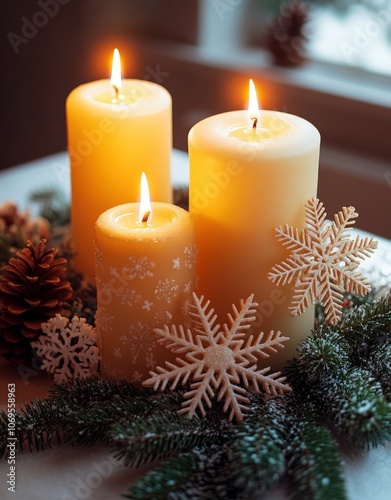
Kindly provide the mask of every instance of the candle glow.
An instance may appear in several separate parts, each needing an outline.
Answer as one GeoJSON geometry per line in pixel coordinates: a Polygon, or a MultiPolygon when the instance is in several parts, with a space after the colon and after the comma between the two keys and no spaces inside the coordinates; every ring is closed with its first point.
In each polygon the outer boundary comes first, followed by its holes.
{"type": "Polygon", "coordinates": [[[142,172],[141,179],[140,199],[139,216],[139,222],[145,223],[151,219],[152,215],[152,209],[150,199],[148,183],[146,176],[144,172],[142,172]]]}
{"type": "MultiPolygon", "coordinates": [[[[116,48],[113,58],[112,77],[80,85],[69,94],[66,105],[67,119],[68,145],[71,168],[72,204],[71,209],[72,233],[75,255],[73,262],[75,269],[83,273],[85,279],[93,282],[95,277],[94,254],[94,226],[99,215],[109,208],[128,202],[134,202],[137,207],[134,219],[137,224],[140,195],[140,178],[143,170],[148,177],[151,199],[157,202],[172,202],[172,191],[170,173],[170,165],[172,142],[172,116],[171,97],[167,90],[155,83],[144,80],[132,79],[121,79],[121,69],[120,54],[116,48]]],[[[154,223],[159,219],[154,212],[154,223]]]]}
{"type": "Polygon", "coordinates": [[[248,116],[249,126],[256,130],[257,126],[259,127],[261,124],[261,116],[255,86],[251,78],[249,81],[249,97],[248,112],[248,116]]]}
{"type": "MultiPolygon", "coordinates": [[[[268,273],[274,263],[286,258],[286,251],[275,238],[275,228],[285,223],[301,229],[305,224],[304,204],[309,199],[316,196],[320,139],[319,133],[312,124],[297,116],[269,110],[262,110],[262,125],[251,123],[249,128],[249,117],[253,122],[257,118],[256,95],[250,92],[250,110],[233,111],[209,117],[194,125],[189,134],[190,184],[189,188],[190,210],[195,225],[198,250],[198,294],[206,296],[213,303],[219,322],[223,321],[232,304],[253,293],[259,306],[257,313],[257,326],[263,331],[278,330],[292,338],[271,362],[272,369],[281,369],[289,358],[294,357],[297,344],[313,329],[314,310],[309,309],[299,317],[291,318],[286,305],[291,301],[293,289],[286,289],[282,294],[268,279],[268,273]]],[[[246,334],[247,338],[257,331],[249,329],[246,334]]]]}
{"type": "Polygon", "coordinates": [[[146,378],[150,370],[163,365],[166,360],[175,361],[176,354],[170,355],[165,347],[158,343],[153,328],[171,324],[182,324],[187,321],[186,312],[196,285],[196,254],[194,225],[190,214],[182,208],[168,203],[152,202],[154,217],[153,224],[140,223],[138,218],[139,202],[121,204],[111,208],[100,215],[95,225],[97,302],[96,325],[99,338],[101,358],[101,367],[103,375],[119,379],[123,378],[136,383],[146,378]]]}
{"type": "Polygon", "coordinates": [[[122,85],[121,70],[121,65],[120,56],[119,52],[117,48],[114,49],[112,64],[112,70],[110,83],[113,88],[115,92],[115,100],[116,100],[121,97],[119,94],[121,90],[122,85]]]}

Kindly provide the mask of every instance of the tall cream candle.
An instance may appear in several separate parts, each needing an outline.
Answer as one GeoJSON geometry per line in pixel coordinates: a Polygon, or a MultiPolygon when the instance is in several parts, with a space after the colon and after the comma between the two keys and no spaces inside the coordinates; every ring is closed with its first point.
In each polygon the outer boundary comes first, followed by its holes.
{"type": "Polygon", "coordinates": [[[273,265],[283,260],[289,254],[277,241],[274,234],[275,228],[286,223],[298,228],[304,227],[305,219],[304,204],[310,198],[316,196],[317,187],[320,135],[313,125],[300,117],[284,113],[257,110],[252,112],[238,111],[224,113],[207,118],[194,126],[189,133],[190,180],[190,212],[194,220],[199,254],[198,267],[199,282],[198,293],[203,294],[211,301],[221,322],[225,321],[232,304],[254,293],[259,306],[257,320],[252,327],[257,331],[280,330],[291,339],[280,352],[266,362],[276,368],[281,368],[289,357],[294,355],[297,343],[309,333],[313,325],[314,309],[310,307],[303,316],[292,318],[287,309],[291,301],[293,289],[279,289],[268,280],[268,273],[273,265]]]}
{"type": "Polygon", "coordinates": [[[171,97],[167,90],[155,83],[139,80],[121,80],[119,68],[113,64],[113,80],[101,80],[81,85],[71,92],[66,102],[69,156],[71,165],[71,184],[72,198],[71,209],[72,233],[75,250],[74,267],[92,281],[94,278],[94,224],[100,214],[111,207],[130,201],[137,202],[139,194],[139,182],[142,171],[146,172],[149,182],[152,201],[172,202],[172,192],[170,174],[170,159],[172,144],[172,120],[171,97]]]}

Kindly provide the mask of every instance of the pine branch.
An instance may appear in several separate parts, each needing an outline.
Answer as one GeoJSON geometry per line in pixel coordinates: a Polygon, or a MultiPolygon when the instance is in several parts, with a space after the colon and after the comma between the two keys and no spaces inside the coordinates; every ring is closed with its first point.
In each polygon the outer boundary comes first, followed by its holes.
{"type": "Polygon", "coordinates": [[[380,386],[367,371],[360,369],[355,369],[341,374],[337,380],[326,380],[323,384],[324,390],[322,396],[323,400],[322,404],[324,415],[329,416],[336,426],[339,433],[355,446],[364,449],[375,447],[391,439],[391,406],[385,399],[380,386]]]}
{"type": "Polygon", "coordinates": [[[175,498],[175,493],[183,489],[192,479],[198,469],[198,461],[194,451],[190,451],[179,456],[166,461],[162,466],[155,470],[149,472],[134,483],[128,489],[128,493],[123,497],[135,500],[161,500],[169,498],[175,498]]]}
{"type": "Polygon", "coordinates": [[[343,500],[347,498],[343,476],[343,467],[337,444],[330,432],[317,417],[314,417],[315,411],[310,405],[300,409],[300,403],[293,406],[290,429],[289,442],[286,450],[287,466],[287,472],[292,500],[343,500]]]}
{"type": "Polygon", "coordinates": [[[345,336],[353,348],[356,348],[359,343],[369,340],[373,342],[380,335],[387,333],[391,335],[391,293],[386,296],[376,300],[362,303],[359,307],[355,307],[351,311],[344,315],[338,326],[339,332],[345,336]]]}
{"type": "Polygon", "coordinates": [[[177,500],[190,499],[194,500],[217,499],[234,500],[247,498],[240,489],[235,488],[232,484],[226,465],[227,461],[227,445],[213,444],[209,446],[197,447],[192,450],[171,459],[133,484],[129,489],[128,498],[140,500],[145,499],[164,499],[177,500]]]}
{"type": "Polygon", "coordinates": [[[70,207],[62,191],[48,188],[50,189],[37,190],[30,195],[30,201],[37,203],[39,206],[40,215],[48,220],[53,225],[63,226],[69,223],[70,207]]]}
{"type": "Polygon", "coordinates": [[[162,415],[178,410],[179,405],[172,404],[168,398],[152,398],[148,399],[145,395],[141,395],[134,398],[105,402],[92,409],[85,409],[75,412],[66,418],[64,429],[64,440],[73,444],[90,446],[99,442],[108,444],[111,440],[111,427],[119,422],[125,421],[129,425],[157,414],[162,415]]]}
{"type": "Polygon", "coordinates": [[[368,369],[381,384],[385,396],[391,403],[391,339],[387,337],[383,342],[379,342],[376,346],[369,350],[368,357],[362,364],[364,368],[368,369]]]}
{"type": "Polygon", "coordinates": [[[321,381],[325,375],[338,373],[343,370],[346,365],[349,361],[350,347],[348,343],[342,336],[335,332],[330,327],[326,327],[308,337],[298,346],[297,350],[299,354],[297,358],[289,362],[284,371],[290,381],[297,386],[299,390],[303,382],[308,379],[310,381],[321,381]]]}
{"type": "Polygon", "coordinates": [[[248,417],[239,424],[231,429],[229,444],[229,466],[233,484],[245,494],[249,495],[264,492],[281,478],[285,471],[284,454],[288,430],[285,425],[290,397],[274,398],[264,404],[260,397],[255,398],[248,417]]]}
{"type": "Polygon", "coordinates": [[[70,380],[67,384],[55,384],[49,390],[52,399],[58,397],[65,401],[72,409],[83,408],[105,401],[117,400],[120,398],[129,398],[144,395],[153,395],[153,391],[137,387],[125,380],[116,381],[108,379],[90,378],[82,379],[79,378],[70,380]]]}
{"type": "MultiPolygon", "coordinates": [[[[38,400],[26,405],[24,409],[19,413],[15,413],[15,437],[18,443],[19,451],[23,451],[26,441],[30,451],[34,450],[39,451],[51,446],[54,440],[57,444],[61,444],[61,430],[65,420],[68,410],[65,405],[58,402],[53,406],[48,400],[38,400]]],[[[8,416],[3,412],[0,413],[1,427],[1,442],[0,446],[1,456],[6,452],[7,436],[6,429],[8,425],[8,416]]]]}
{"type": "Polygon", "coordinates": [[[332,421],[338,434],[349,442],[352,446],[366,450],[384,443],[391,439],[391,405],[385,399],[380,383],[375,380],[368,371],[356,368],[351,368],[334,375],[327,374],[322,380],[311,382],[303,376],[301,380],[301,388],[299,388],[299,378],[296,379],[296,388],[302,399],[307,393],[307,400],[312,402],[316,405],[319,416],[332,421]]]}
{"type": "MultiPolygon", "coordinates": [[[[16,426],[16,435],[21,452],[27,442],[30,451],[39,451],[51,446],[54,441],[59,444],[63,441],[74,444],[81,444],[90,446],[98,442],[109,443],[111,426],[122,419],[144,418],[151,415],[168,413],[180,409],[181,393],[170,393],[166,395],[157,394],[152,391],[135,387],[126,381],[117,382],[93,378],[89,379],[74,379],[70,383],[54,386],[51,390],[52,396],[43,400],[38,400],[26,405],[21,412],[15,414],[16,426]]],[[[4,454],[6,447],[8,417],[3,411],[0,415],[0,452],[4,454]]]]}
{"type": "MultiPolygon", "coordinates": [[[[297,395],[301,398],[302,402],[309,401],[315,404],[321,417],[330,419],[334,424],[338,433],[349,441],[351,445],[368,450],[391,439],[391,407],[385,398],[380,383],[373,377],[369,371],[354,366],[351,362],[354,352],[348,342],[331,328],[327,328],[314,333],[314,337],[308,337],[298,348],[299,356],[290,362],[285,372],[297,395]]],[[[361,329],[366,329],[361,324],[361,329]]],[[[372,317],[368,314],[368,320],[372,317]]]]}
{"type": "Polygon", "coordinates": [[[175,453],[187,451],[194,447],[216,442],[220,434],[220,421],[215,424],[205,420],[187,418],[173,412],[165,414],[158,413],[146,418],[137,416],[129,422],[125,421],[112,425],[110,433],[116,458],[124,459],[126,465],[138,466],[156,459],[166,459],[175,453]]]}

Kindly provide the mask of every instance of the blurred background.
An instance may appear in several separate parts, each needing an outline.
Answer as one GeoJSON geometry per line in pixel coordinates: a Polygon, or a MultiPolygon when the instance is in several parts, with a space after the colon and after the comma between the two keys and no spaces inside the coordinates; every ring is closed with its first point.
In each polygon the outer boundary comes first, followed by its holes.
{"type": "Polygon", "coordinates": [[[118,47],[121,54],[124,77],[148,79],[166,87],[173,96],[174,147],[187,152],[187,134],[192,125],[208,115],[246,107],[248,78],[254,78],[262,107],[297,114],[309,120],[321,131],[322,143],[319,195],[331,215],[345,205],[354,205],[360,214],[359,227],[391,238],[390,208],[391,190],[391,0],[328,0],[291,1],[285,4],[278,0],[56,0],[3,0],[0,7],[1,45],[1,133],[0,170],[66,149],[65,100],[70,91],[81,83],[109,77],[113,47],[118,47]]]}

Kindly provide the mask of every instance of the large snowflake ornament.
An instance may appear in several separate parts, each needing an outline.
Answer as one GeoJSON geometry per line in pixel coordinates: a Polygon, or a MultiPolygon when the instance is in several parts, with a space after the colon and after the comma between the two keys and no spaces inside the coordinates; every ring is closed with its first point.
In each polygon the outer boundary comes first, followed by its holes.
{"type": "Polygon", "coordinates": [[[52,318],[47,322],[42,324],[42,333],[37,341],[32,342],[31,345],[36,351],[42,362],[41,368],[52,374],[55,382],[59,384],[67,382],[70,378],[83,378],[97,374],[99,359],[99,351],[96,345],[97,341],[97,335],[95,329],[86,322],[85,318],[81,318],[74,316],[71,320],[56,313],[56,316],[52,318]]]}
{"type": "Polygon", "coordinates": [[[279,348],[284,348],[283,343],[290,339],[272,331],[264,338],[263,331],[255,337],[251,334],[246,341],[244,337],[255,318],[257,303],[253,302],[253,295],[249,296],[246,301],[241,300],[239,311],[233,304],[233,314],[228,314],[228,324],[224,324],[222,329],[216,322],[217,318],[213,308],[209,309],[210,301],[204,302],[204,296],[199,298],[193,293],[194,304],[191,304],[189,313],[193,329],[174,326],[154,329],[155,333],[160,337],[158,341],[172,351],[184,355],[176,360],[177,364],[166,361],[166,368],[157,366],[156,371],[150,371],[151,377],[142,384],[163,391],[171,381],[171,389],[175,388],[180,381],[184,384],[191,379],[190,390],[184,394],[181,413],[193,417],[198,409],[203,418],[206,414],[204,405],[210,408],[212,404],[211,399],[217,395],[217,401],[225,400],[224,411],[230,410],[229,419],[241,420],[248,409],[249,400],[247,396],[249,387],[259,394],[261,388],[268,394],[275,395],[290,391],[290,387],[284,383],[286,378],[280,376],[280,372],[270,373],[270,367],[257,370],[257,358],[267,358],[279,348]]]}
{"type": "Polygon", "coordinates": [[[377,241],[370,237],[350,239],[348,232],[358,216],[354,207],[344,207],[334,217],[334,221],[330,224],[326,219],[326,213],[322,203],[318,199],[312,198],[305,204],[306,226],[301,232],[287,225],[276,228],[276,238],[291,252],[288,258],[281,263],[274,266],[269,274],[269,279],[279,285],[294,283],[295,292],[289,309],[292,316],[301,315],[309,305],[317,300],[325,306],[326,323],[337,324],[342,315],[343,291],[365,295],[371,290],[369,282],[363,275],[356,271],[359,264],[359,260],[369,256],[377,246],[377,241]]]}

